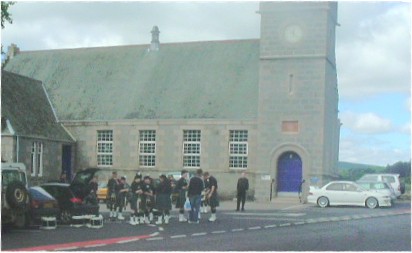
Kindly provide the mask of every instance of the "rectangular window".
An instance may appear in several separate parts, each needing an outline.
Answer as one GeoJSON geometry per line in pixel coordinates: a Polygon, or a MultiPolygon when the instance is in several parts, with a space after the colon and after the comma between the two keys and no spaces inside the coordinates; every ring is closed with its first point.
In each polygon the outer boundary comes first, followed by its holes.
{"type": "Polygon", "coordinates": [[[236,168],[244,169],[248,167],[248,131],[246,130],[230,130],[229,143],[229,167],[233,169],[238,169],[236,168]]]}
{"type": "Polygon", "coordinates": [[[183,167],[188,168],[199,168],[200,166],[201,144],[201,131],[199,130],[184,130],[183,135],[183,167]]]}
{"type": "Polygon", "coordinates": [[[155,164],[156,152],[156,131],[154,130],[143,130],[139,131],[139,165],[143,167],[155,167],[156,163],[155,164]]]}
{"type": "Polygon", "coordinates": [[[97,164],[100,166],[112,166],[113,164],[113,131],[111,130],[101,130],[97,131],[97,164]]]}
{"type": "Polygon", "coordinates": [[[32,143],[31,156],[31,169],[30,167],[31,172],[31,176],[42,176],[43,168],[43,143],[41,142],[34,142],[32,143]]]}

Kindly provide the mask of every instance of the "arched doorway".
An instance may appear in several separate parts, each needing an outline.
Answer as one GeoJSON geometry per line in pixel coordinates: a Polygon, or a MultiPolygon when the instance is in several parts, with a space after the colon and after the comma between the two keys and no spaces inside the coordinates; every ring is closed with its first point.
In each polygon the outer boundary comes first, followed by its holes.
{"type": "Polygon", "coordinates": [[[277,192],[298,192],[300,184],[302,180],[302,161],[299,155],[294,152],[289,151],[284,153],[279,157],[277,165],[278,170],[277,173],[277,192]]]}

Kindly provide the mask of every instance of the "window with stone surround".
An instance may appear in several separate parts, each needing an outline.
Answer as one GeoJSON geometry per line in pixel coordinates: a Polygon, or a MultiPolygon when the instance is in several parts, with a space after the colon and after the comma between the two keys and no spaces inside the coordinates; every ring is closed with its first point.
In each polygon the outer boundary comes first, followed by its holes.
{"type": "Polygon", "coordinates": [[[139,133],[139,166],[144,167],[155,167],[156,163],[155,164],[156,156],[156,131],[154,130],[140,130],[139,133]]]}
{"type": "Polygon", "coordinates": [[[248,167],[248,131],[246,130],[230,130],[229,135],[229,168],[234,169],[244,169],[248,167]]]}
{"type": "Polygon", "coordinates": [[[31,176],[42,176],[43,168],[43,143],[41,142],[34,142],[32,143],[31,160],[31,176]]]}
{"type": "Polygon", "coordinates": [[[97,133],[97,165],[100,166],[112,166],[113,164],[113,131],[111,130],[98,130],[97,133]]]}
{"type": "Polygon", "coordinates": [[[201,144],[201,131],[199,130],[184,130],[183,133],[183,167],[186,168],[199,168],[200,166],[201,144]]]}

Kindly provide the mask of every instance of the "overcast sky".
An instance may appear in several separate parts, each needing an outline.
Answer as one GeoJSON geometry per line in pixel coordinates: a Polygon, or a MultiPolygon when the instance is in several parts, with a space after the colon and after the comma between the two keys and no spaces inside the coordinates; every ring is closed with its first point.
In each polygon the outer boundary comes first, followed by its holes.
{"type": "MultiPolygon", "coordinates": [[[[337,49],[338,84],[340,97],[339,107],[342,124],[340,146],[340,161],[380,165],[392,164],[398,161],[410,161],[411,153],[411,98],[411,8],[409,2],[339,2],[338,8],[337,49]]],[[[18,2],[10,8],[14,24],[7,24],[1,35],[2,44],[5,48],[13,42],[23,51],[66,48],[126,45],[131,44],[149,44],[151,39],[150,30],[155,25],[159,26],[161,43],[212,40],[225,40],[259,38],[260,32],[260,17],[256,12],[260,6],[257,2],[74,2],[18,2]]]]}

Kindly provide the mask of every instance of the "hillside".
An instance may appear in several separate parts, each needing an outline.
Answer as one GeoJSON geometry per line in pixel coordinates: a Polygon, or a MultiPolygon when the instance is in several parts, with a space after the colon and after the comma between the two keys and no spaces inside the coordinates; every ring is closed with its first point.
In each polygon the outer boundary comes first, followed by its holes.
{"type": "Polygon", "coordinates": [[[339,161],[338,163],[338,167],[341,172],[341,170],[358,169],[373,169],[382,170],[386,168],[386,167],[383,166],[373,165],[364,164],[354,163],[339,161]]]}

